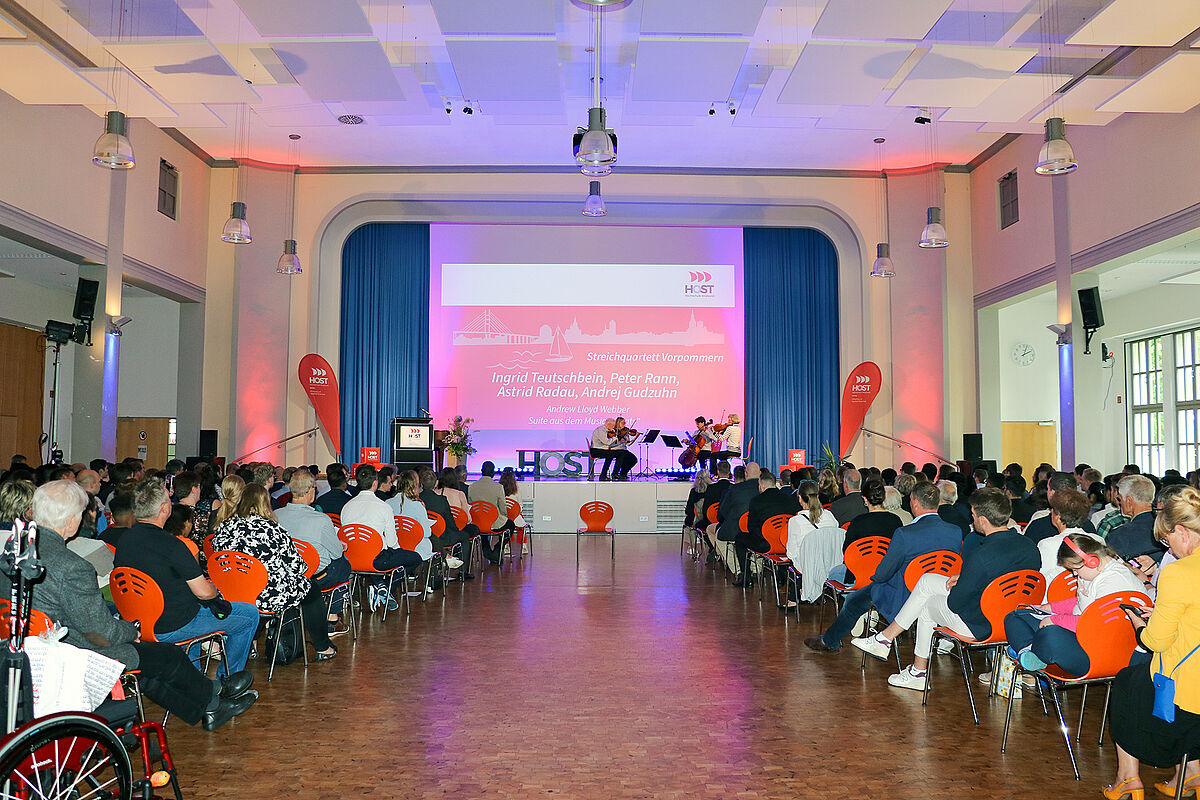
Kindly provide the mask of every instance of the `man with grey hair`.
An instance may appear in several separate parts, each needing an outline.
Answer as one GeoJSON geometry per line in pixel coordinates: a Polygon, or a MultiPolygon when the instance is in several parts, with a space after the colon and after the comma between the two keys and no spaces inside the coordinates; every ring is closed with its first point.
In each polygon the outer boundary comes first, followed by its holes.
{"type": "Polygon", "coordinates": [[[1160,563],[1166,552],[1154,536],[1154,516],[1152,510],[1156,488],[1151,480],[1141,475],[1128,475],[1120,480],[1118,487],[1122,512],[1130,521],[1110,530],[1105,543],[1126,561],[1145,555],[1160,563]]]}
{"type": "Polygon", "coordinates": [[[837,521],[841,524],[845,524],[868,511],[861,493],[861,474],[856,468],[846,469],[842,476],[843,496],[833,501],[829,509],[837,521]]]}
{"type": "Polygon", "coordinates": [[[230,671],[236,672],[244,670],[259,620],[259,612],[253,603],[232,603],[224,599],[202,572],[196,559],[180,539],[161,529],[172,508],[166,489],[160,481],[151,478],[139,482],[134,493],[134,515],[137,522],[120,537],[115,554],[115,566],[135,568],[145,573],[157,584],[163,595],[163,611],[154,627],[154,635],[161,642],[179,642],[218,631],[226,633],[226,657],[230,671]]]}
{"type": "Polygon", "coordinates": [[[68,549],[65,542],[77,532],[87,500],[86,493],[73,481],[61,480],[45,484],[33,494],[33,516],[39,531],[39,554],[47,571],[44,579],[33,588],[33,607],[67,629],[66,642],[120,661],[129,669],[140,669],[139,684],[144,694],[191,725],[201,721],[206,730],[214,730],[248,709],[258,696],[250,687],[254,679],[248,671],[237,672],[224,681],[211,682],[198,672],[182,649],[170,644],[139,641],[141,633],[135,624],[114,618],[99,591],[92,566],[68,549]]]}
{"type": "MultiPolygon", "coordinates": [[[[338,539],[336,529],[329,516],[311,507],[316,495],[316,480],[306,468],[293,471],[288,486],[291,496],[290,503],[276,512],[277,521],[292,539],[302,541],[312,546],[318,557],[318,566],[310,581],[314,588],[319,592],[343,584],[350,579],[351,566],[344,554],[347,546],[338,539]]],[[[338,618],[336,611],[328,617],[329,635],[342,634],[350,629],[345,626],[337,626],[338,618]]],[[[344,607],[335,600],[330,611],[344,607]]]]}
{"type": "Polygon", "coordinates": [[[614,470],[614,475],[619,474],[621,465],[620,456],[621,451],[616,448],[619,438],[616,434],[616,421],[613,417],[604,420],[603,424],[594,429],[590,438],[590,457],[595,460],[603,459],[603,465],[598,480],[603,481],[609,481],[608,470],[614,460],[618,460],[617,466],[614,470]]]}

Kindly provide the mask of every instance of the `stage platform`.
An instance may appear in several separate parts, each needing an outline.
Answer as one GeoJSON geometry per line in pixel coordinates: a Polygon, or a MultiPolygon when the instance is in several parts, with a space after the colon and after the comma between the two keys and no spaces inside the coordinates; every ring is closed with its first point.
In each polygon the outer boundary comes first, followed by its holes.
{"type": "Polygon", "coordinates": [[[615,514],[611,526],[619,533],[660,533],[679,534],[683,523],[685,505],[692,482],[653,481],[599,482],[543,479],[539,481],[526,480],[519,482],[522,513],[535,533],[574,533],[581,524],[578,511],[584,503],[597,500],[607,502],[613,506],[615,514]]]}

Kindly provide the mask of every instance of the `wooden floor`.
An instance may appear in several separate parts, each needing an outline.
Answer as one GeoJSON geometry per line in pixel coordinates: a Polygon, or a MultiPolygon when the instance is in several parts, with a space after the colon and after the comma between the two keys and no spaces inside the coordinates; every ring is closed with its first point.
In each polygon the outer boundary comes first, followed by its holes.
{"type": "Polygon", "coordinates": [[[808,652],[802,640],[820,630],[819,608],[805,608],[802,624],[730,586],[720,574],[679,556],[676,536],[618,536],[616,562],[610,562],[608,540],[585,540],[581,567],[576,571],[573,536],[539,536],[535,557],[501,570],[492,567],[464,588],[451,584],[445,600],[415,605],[412,615],[369,620],[356,646],[340,637],[342,652],[330,663],[281,667],[270,685],[256,661],[261,700],[244,716],[214,734],[173,721],[167,729],[186,797],[239,798],[290,795],[331,800],[348,797],[497,798],[831,798],[1094,797],[1115,771],[1111,741],[1096,747],[1102,695],[1093,693],[1078,754],[1083,781],[1073,780],[1060,735],[1034,696],[1018,701],[1008,755],[999,754],[1004,704],[980,700],[981,726],[973,726],[957,661],[940,655],[933,667],[934,689],[926,709],[919,693],[887,687],[888,665],[870,659],[864,674],[852,647],[833,657],[808,652]]]}

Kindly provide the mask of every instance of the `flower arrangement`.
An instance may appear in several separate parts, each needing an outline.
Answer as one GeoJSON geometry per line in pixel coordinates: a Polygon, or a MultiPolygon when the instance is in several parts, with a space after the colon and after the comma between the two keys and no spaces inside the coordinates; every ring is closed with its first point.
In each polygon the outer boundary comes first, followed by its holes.
{"type": "Polygon", "coordinates": [[[467,456],[476,452],[476,448],[471,445],[471,433],[470,428],[473,418],[466,418],[457,414],[453,419],[448,434],[445,439],[448,452],[458,459],[463,459],[467,456]]]}

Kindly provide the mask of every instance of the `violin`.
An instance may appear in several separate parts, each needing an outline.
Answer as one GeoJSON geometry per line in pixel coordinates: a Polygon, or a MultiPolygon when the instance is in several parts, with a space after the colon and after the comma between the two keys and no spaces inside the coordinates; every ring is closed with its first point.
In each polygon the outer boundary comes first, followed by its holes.
{"type": "Polygon", "coordinates": [[[710,429],[716,433],[723,433],[732,423],[722,423],[711,425],[710,429]]]}
{"type": "Polygon", "coordinates": [[[641,434],[638,430],[628,427],[622,427],[614,432],[615,436],[622,438],[628,436],[637,436],[641,434]]]}

